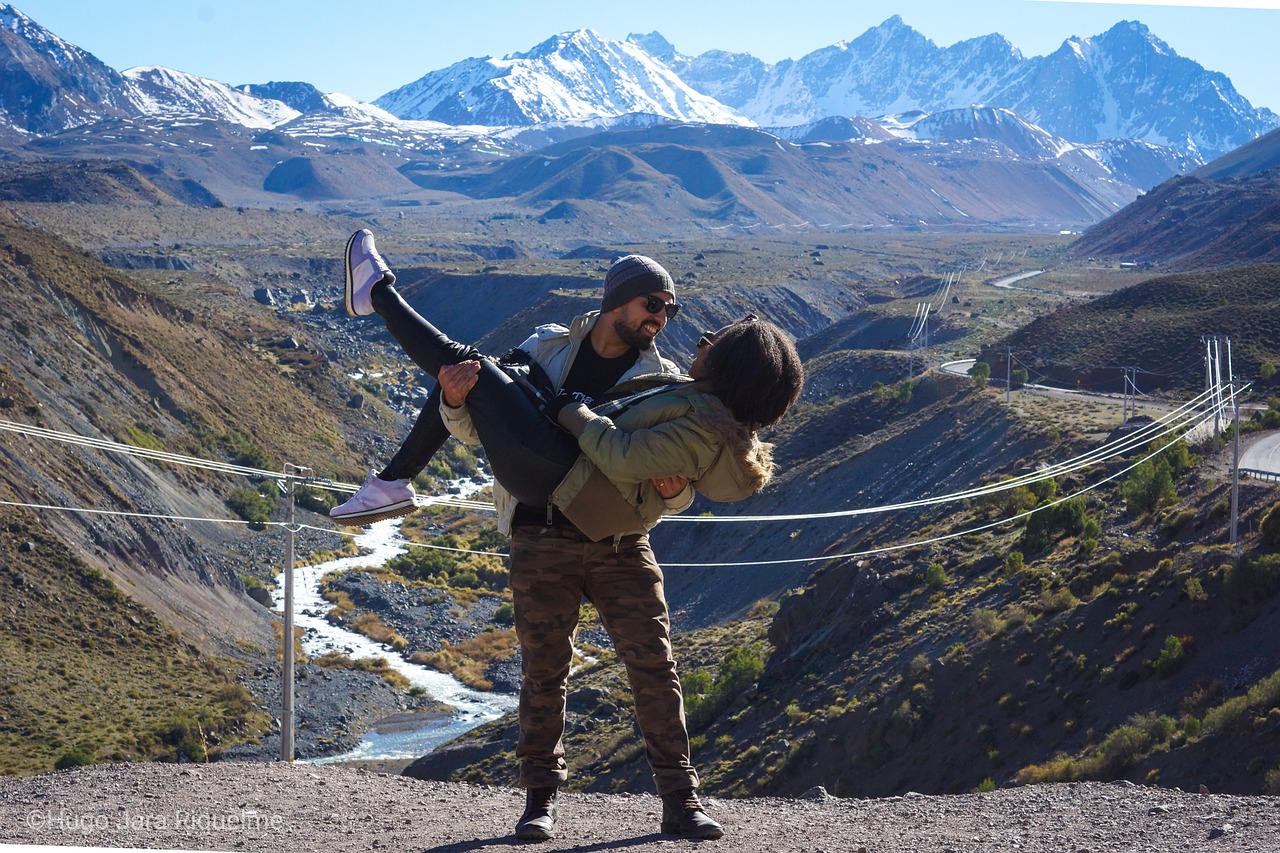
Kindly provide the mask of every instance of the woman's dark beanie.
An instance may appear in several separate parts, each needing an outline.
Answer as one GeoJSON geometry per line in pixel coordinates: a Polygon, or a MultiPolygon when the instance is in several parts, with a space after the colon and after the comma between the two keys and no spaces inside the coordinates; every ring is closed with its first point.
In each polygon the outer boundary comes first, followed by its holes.
{"type": "Polygon", "coordinates": [[[675,297],[674,282],[667,270],[650,258],[642,255],[632,254],[620,258],[613,263],[606,274],[601,308],[601,312],[607,312],[622,305],[638,296],[658,292],[666,292],[675,297]]]}

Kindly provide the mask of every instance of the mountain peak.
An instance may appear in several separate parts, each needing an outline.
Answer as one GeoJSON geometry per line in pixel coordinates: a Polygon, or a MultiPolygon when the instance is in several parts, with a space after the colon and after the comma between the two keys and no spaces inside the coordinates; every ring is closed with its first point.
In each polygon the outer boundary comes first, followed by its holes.
{"type": "Polygon", "coordinates": [[[740,125],[751,123],[729,107],[689,87],[664,63],[655,59],[634,41],[612,41],[589,28],[556,34],[525,53],[512,53],[500,61],[470,59],[432,73],[375,100],[376,105],[403,119],[426,119],[458,125],[519,126],[548,122],[589,120],[644,113],[685,121],[740,125]]]}
{"type": "Polygon", "coordinates": [[[663,36],[657,30],[646,34],[631,33],[627,37],[627,41],[636,45],[653,57],[667,63],[676,57],[677,53],[675,47],[663,36]]]}

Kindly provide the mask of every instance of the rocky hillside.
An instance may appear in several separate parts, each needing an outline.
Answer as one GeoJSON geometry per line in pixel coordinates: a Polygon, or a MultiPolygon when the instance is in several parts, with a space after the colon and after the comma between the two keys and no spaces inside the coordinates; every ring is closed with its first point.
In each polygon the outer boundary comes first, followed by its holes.
{"type": "MultiPolygon", "coordinates": [[[[99,761],[171,756],[199,722],[205,729],[202,751],[261,734],[271,723],[237,679],[275,659],[280,645],[271,617],[247,596],[241,580],[248,566],[280,559],[279,540],[273,534],[248,532],[242,524],[164,521],[164,516],[237,520],[234,497],[258,494],[249,482],[5,431],[0,436],[0,496],[6,503],[0,537],[6,618],[0,631],[7,666],[0,680],[9,699],[0,733],[0,764],[9,772],[47,769],[70,750],[99,761]],[[64,507],[81,512],[34,511],[20,504],[64,507]]],[[[18,215],[0,210],[0,293],[11,308],[0,319],[0,419],[18,425],[275,470],[286,460],[307,460],[320,471],[336,475],[335,458],[347,456],[350,383],[332,371],[323,353],[304,344],[285,350],[272,344],[294,333],[269,312],[248,310],[242,296],[225,286],[177,292],[112,269],[67,243],[22,224],[18,215]]],[[[371,422],[391,423],[387,409],[373,404],[362,411],[371,422]]]]}
{"type": "Polygon", "coordinates": [[[1077,257],[1098,256],[1161,264],[1178,269],[1203,269],[1280,261],[1280,170],[1280,131],[1272,131],[1212,162],[1193,173],[1164,182],[1116,214],[1093,227],[1072,247],[1077,257]]]}
{"type": "MultiPolygon", "coordinates": [[[[1018,363],[1060,387],[1080,387],[1097,391],[1123,392],[1123,366],[1139,368],[1138,387],[1145,393],[1173,394],[1188,400],[1204,389],[1204,334],[1231,339],[1234,372],[1246,381],[1255,381],[1280,358],[1280,345],[1274,333],[1280,320],[1280,307],[1274,297],[1280,282],[1280,264],[1258,264],[1209,273],[1158,276],[1115,293],[1044,316],[1011,334],[1008,339],[1018,363]]],[[[1003,364],[1003,346],[990,350],[985,357],[991,364],[1003,364]]]]}

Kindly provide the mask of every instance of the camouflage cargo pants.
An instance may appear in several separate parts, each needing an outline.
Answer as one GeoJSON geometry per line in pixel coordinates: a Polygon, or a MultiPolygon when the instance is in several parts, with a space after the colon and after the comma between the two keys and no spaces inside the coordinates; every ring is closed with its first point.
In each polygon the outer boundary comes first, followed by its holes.
{"type": "Polygon", "coordinates": [[[560,785],[568,778],[563,742],[567,685],[572,655],[572,635],[577,625],[581,600],[585,597],[595,606],[626,670],[635,702],[637,716],[659,795],[698,785],[698,776],[692,766],[682,698],[670,641],[670,627],[661,571],[645,536],[624,537],[616,551],[612,539],[594,544],[573,527],[516,526],[513,531],[510,554],[510,575],[516,626],[523,658],[523,678],[519,703],[520,740],[515,754],[520,763],[520,785],[527,788],[560,785]]]}

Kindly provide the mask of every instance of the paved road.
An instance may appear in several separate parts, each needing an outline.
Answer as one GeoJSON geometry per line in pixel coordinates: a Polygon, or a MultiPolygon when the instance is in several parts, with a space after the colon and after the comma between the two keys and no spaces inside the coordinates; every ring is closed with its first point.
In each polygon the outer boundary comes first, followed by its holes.
{"type": "MultiPolygon", "coordinates": [[[[1246,469],[1266,471],[1280,475],[1280,432],[1274,432],[1249,443],[1247,447],[1243,448],[1240,463],[1241,469],[1246,469]]],[[[1241,438],[1243,444],[1245,436],[1242,430],[1241,438]]]]}

